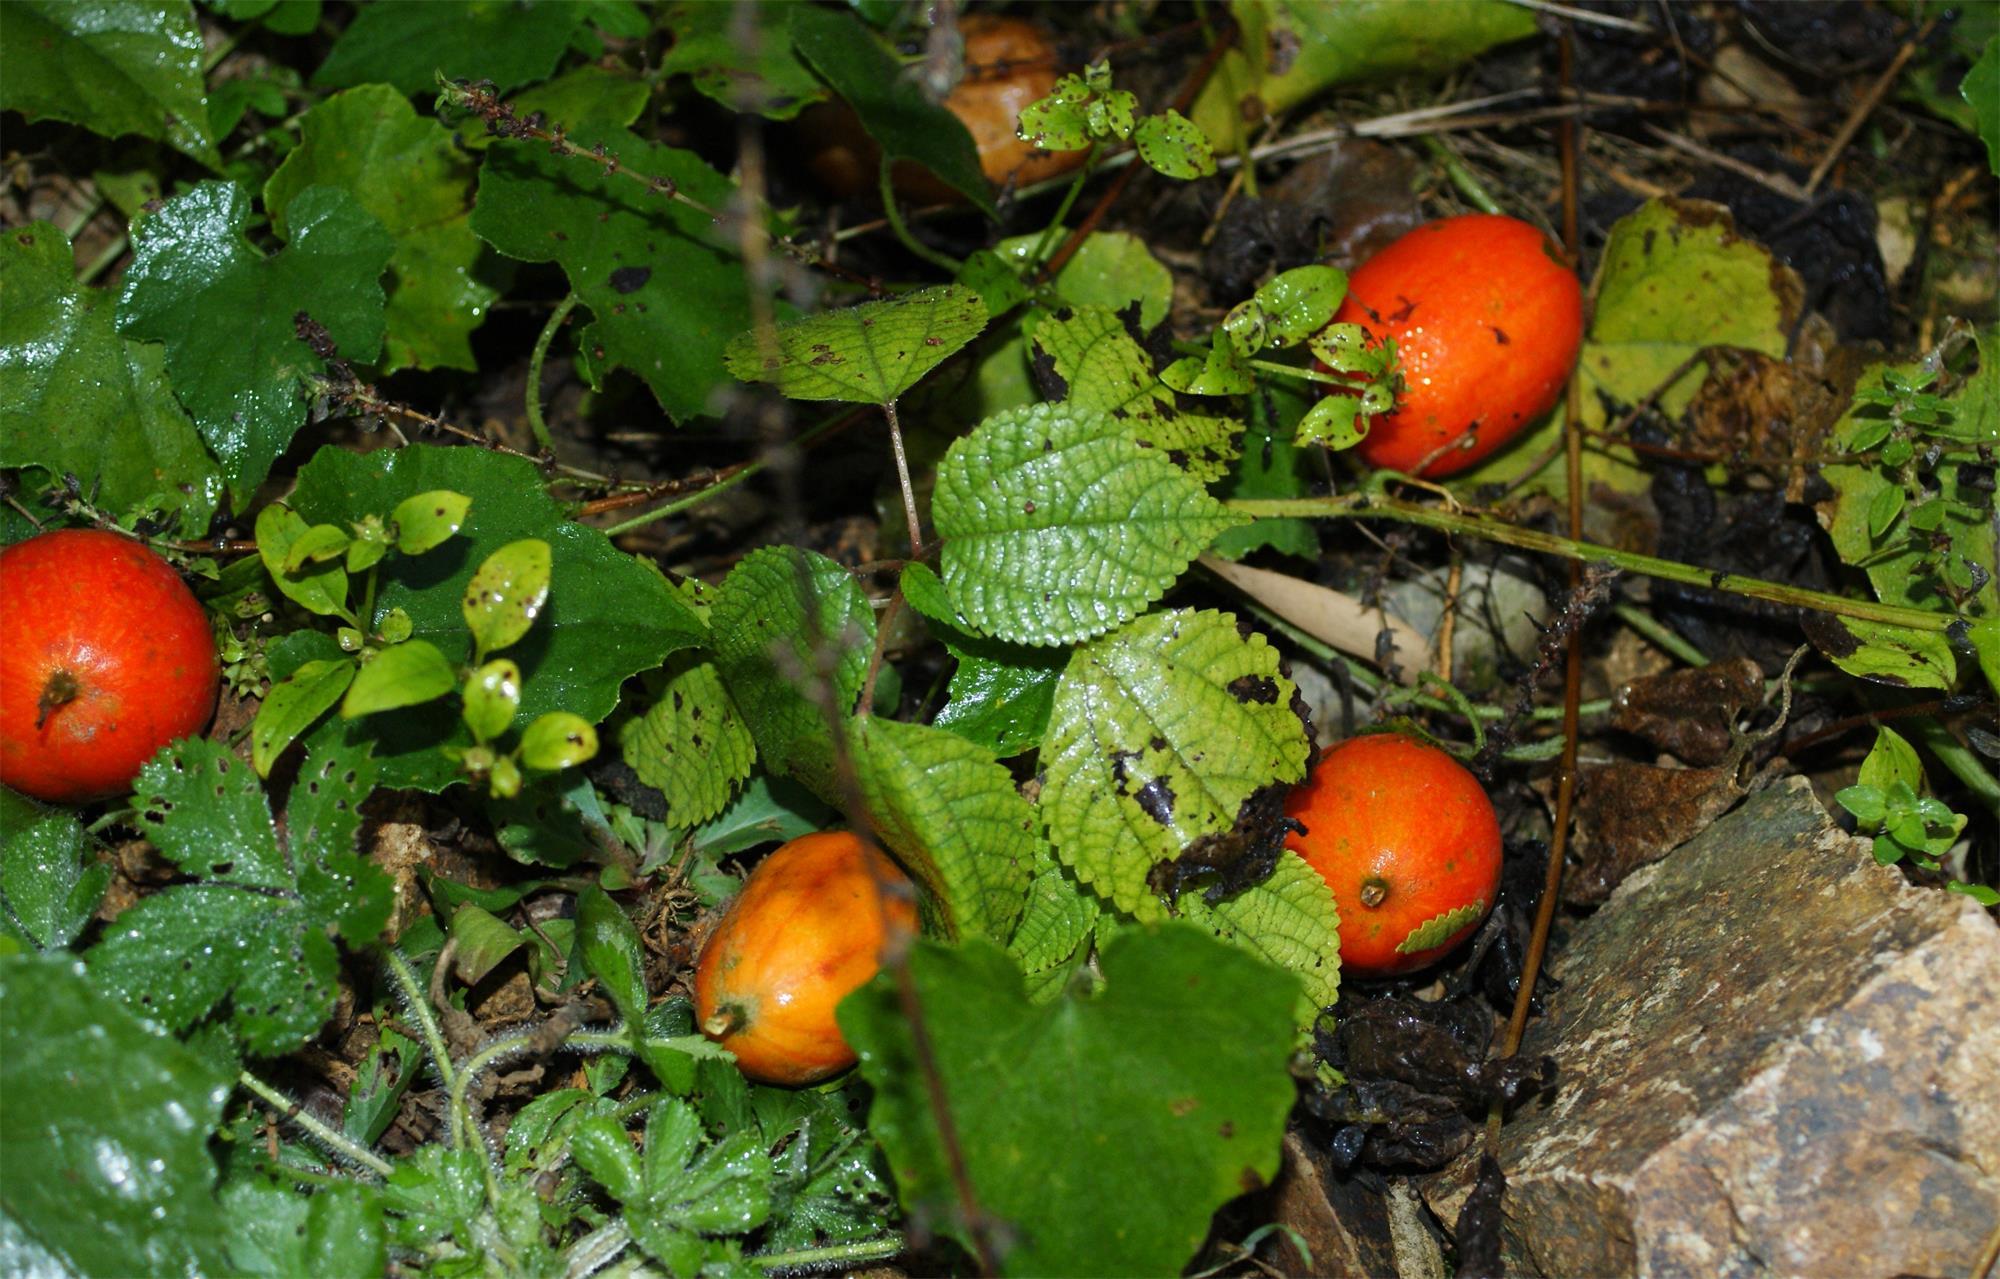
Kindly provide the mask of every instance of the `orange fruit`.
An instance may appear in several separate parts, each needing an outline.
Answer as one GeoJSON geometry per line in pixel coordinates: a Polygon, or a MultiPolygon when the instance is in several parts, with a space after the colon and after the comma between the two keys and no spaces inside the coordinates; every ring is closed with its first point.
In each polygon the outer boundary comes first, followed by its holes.
{"type": "Polygon", "coordinates": [[[1509,217],[1479,214],[1437,220],[1405,234],[1355,270],[1335,322],[1359,323],[1373,339],[1395,338],[1404,385],[1393,412],[1376,418],[1356,452],[1371,466],[1437,477],[1465,470],[1495,451],[1556,405],[1577,359],[1583,332],[1583,297],[1577,278],[1537,228],[1509,217]]]}
{"type": "Polygon", "coordinates": [[[851,1066],[857,1058],[834,1020],[840,999],[876,976],[884,944],[914,931],[917,920],[912,881],[883,854],[848,831],[807,834],[784,845],[758,864],[703,947],[695,974],[695,1018],[704,1033],[732,1052],[745,1076],[768,1084],[801,1085],[817,1082],[851,1066]]]}
{"type": "Polygon", "coordinates": [[[1341,970],[1363,976],[1387,976],[1413,971],[1441,958],[1476,929],[1495,901],[1500,882],[1502,842],[1494,807],[1476,778],[1446,752],[1403,734],[1377,734],[1343,741],[1323,756],[1306,782],[1289,796],[1285,811],[1307,829],[1286,840],[1328,883],[1338,904],[1341,970]]]}

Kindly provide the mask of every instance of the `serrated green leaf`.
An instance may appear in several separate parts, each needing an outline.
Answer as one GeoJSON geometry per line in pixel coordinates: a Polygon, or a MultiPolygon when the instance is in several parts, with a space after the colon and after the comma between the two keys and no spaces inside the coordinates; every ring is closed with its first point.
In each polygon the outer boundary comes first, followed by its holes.
{"type": "Polygon", "coordinates": [[[11,0],[0,6],[0,108],[19,110],[30,120],[55,119],[80,125],[109,139],[131,134],[161,140],[213,170],[223,167],[210,131],[204,100],[204,46],[192,5],[182,0],[99,0],[90,4],[58,0],[11,0]]]}
{"type": "Polygon", "coordinates": [[[457,689],[457,671],[435,646],[423,640],[413,640],[379,650],[372,658],[362,663],[346,691],[341,708],[342,717],[351,719],[430,702],[457,689]]]}
{"type": "MultiPolygon", "coordinates": [[[[929,1054],[951,1111],[964,1172],[980,1210],[1014,1227],[999,1238],[1001,1273],[1043,1276],[1177,1274],[1205,1238],[1216,1206],[1275,1176],[1284,1124],[1296,1094],[1287,1070],[1297,989],[1290,977],[1185,925],[1121,932],[1101,953],[1104,989],[1089,999],[1070,992],[1042,1005],[1031,1004],[1014,963],[998,947],[977,939],[955,949],[920,940],[910,955],[911,976],[926,1012],[929,1054]],[[1118,1187],[1116,1219],[1106,1218],[1102,1191],[1118,1187]]],[[[907,1211],[970,1244],[914,1045],[891,979],[884,975],[842,1003],[838,1020],[875,1092],[868,1124],[887,1154],[907,1211]]]]}
{"type": "MultiPolygon", "coordinates": [[[[376,618],[400,608],[411,618],[413,639],[431,643],[454,665],[473,662],[472,642],[460,605],[476,565],[505,544],[531,537],[547,542],[552,552],[552,589],[547,603],[529,635],[507,652],[522,670],[521,716],[530,719],[557,708],[596,720],[613,710],[624,678],[659,664],[668,653],[706,640],[707,631],[654,567],[618,550],[599,531],[566,521],[563,508],[548,497],[533,463],[483,450],[441,448],[421,444],[361,456],[342,449],[324,449],[302,469],[292,500],[300,512],[320,522],[351,522],[370,512],[388,511],[412,494],[447,488],[472,498],[467,520],[457,537],[419,558],[393,557],[378,569],[376,618]]],[[[372,742],[385,785],[439,790],[462,776],[437,747],[472,745],[471,733],[450,717],[422,708],[341,724],[335,731],[345,740],[372,742]]],[[[272,677],[282,679],[299,663],[333,653],[272,652],[272,677]]]]}
{"type": "Polygon", "coordinates": [[[257,775],[266,777],[283,751],[339,701],[358,672],[355,661],[345,658],[311,660],[291,671],[288,677],[274,683],[264,697],[252,726],[252,762],[257,775]]]}
{"type": "Polygon", "coordinates": [[[1184,894],[1179,903],[1183,916],[1232,944],[1292,973],[1300,981],[1300,997],[1295,1007],[1295,1021],[1301,1032],[1309,1032],[1322,1009],[1336,1004],[1340,969],[1338,908],[1327,882],[1294,851],[1283,852],[1268,880],[1210,906],[1199,894],[1184,894]]]}
{"type": "Polygon", "coordinates": [[[1028,644],[1067,644],[1121,624],[1164,593],[1212,538],[1244,520],[1219,505],[1200,485],[1154,450],[1143,449],[1126,436],[1123,424],[1109,415],[1039,404],[996,415],[950,447],[939,469],[932,511],[943,545],[940,573],[955,602],[977,628],[1001,638],[1028,644]]]}
{"type": "Polygon", "coordinates": [[[799,548],[767,547],[751,553],[726,577],[711,609],[712,644],[719,674],[749,728],[765,767],[793,776],[829,803],[839,801],[830,713],[843,719],[852,712],[864,678],[876,628],[873,612],[853,576],[834,561],[799,548]]]}
{"type": "Polygon", "coordinates": [[[548,541],[530,537],[507,544],[487,555],[470,579],[462,600],[462,614],[474,641],[475,661],[482,661],[488,653],[514,645],[526,635],[548,599],[554,557],[548,541]]]}
{"type": "MultiPolygon", "coordinates": [[[[498,252],[522,261],[560,263],[572,288],[595,317],[575,338],[581,369],[595,387],[606,370],[625,367],[644,380],[664,410],[677,421],[714,412],[713,397],[729,380],[721,359],[726,342],[751,324],[744,271],[727,236],[706,214],[668,199],[625,174],[606,174],[594,160],[551,155],[545,145],[501,143],[490,150],[481,171],[471,228],[498,252]]],[[[736,198],[734,186],[690,151],[643,142],[627,128],[650,98],[645,83],[586,67],[547,87],[588,109],[554,118],[579,147],[605,146],[628,170],[667,180],[709,209],[725,208],[736,198]]],[[[529,93],[516,104],[522,114],[539,109],[541,94],[529,93]]]]}
{"type": "Polygon", "coordinates": [[[726,358],[731,373],[746,381],[770,381],[788,398],[885,404],[898,398],[936,366],[977,337],[989,318],[984,300],[971,288],[956,284],[930,287],[886,300],[861,303],[779,325],[772,334],[768,353],[756,331],[741,334],[729,343],[726,358]]]}
{"type": "Polygon", "coordinates": [[[594,757],[599,746],[594,726],[579,716],[561,711],[551,711],[539,716],[523,731],[519,753],[522,765],[529,769],[552,772],[575,766],[594,757]]]}
{"type": "Polygon", "coordinates": [[[1295,686],[1278,671],[1278,654],[1259,635],[1241,636],[1228,613],[1182,610],[1149,615],[1074,652],[1058,688],[1042,758],[1045,776],[1039,803],[1058,854],[1092,890],[1141,920],[1158,920],[1166,910],[1146,881],[1156,863],[1177,859],[1198,839],[1232,830],[1244,803],[1262,788],[1303,778],[1308,745],[1305,727],[1289,705],[1295,686]]]}
{"type": "Polygon", "coordinates": [[[250,197],[235,184],[204,181],[134,226],[132,263],[126,270],[118,310],[118,329],[127,336],[163,343],[173,388],[213,453],[239,507],[246,507],[274,461],[306,418],[302,377],[323,373],[324,363],[298,335],[294,318],[303,312],[326,329],[342,358],[366,363],[375,359],[382,339],[384,296],[379,280],[393,252],[393,242],[373,216],[344,191],[320,186],[303,191],[284,212],[292,233],[285,249],[266,258],[243,235],[251,217],[250,197]]]}
{"type": "Polygon", "coordinates": [[[646,713],[625,723],[619,736],[623,758],[643,782],[660,790],[666,797],[669,821],[681,828],[695,827],[721,812],[739,784],[749,776],[756,760],[756,747],[749,730],[724,688],[714,662],[689,660],[684,654],[669,663],[667,681],[646,713]]]}
{"type": "Polygon", "coordinates": [[[512,724],[519,707],[521,678],[519,667],[510,660],[502,658],[487,662],[469,676],[463,691],[464,703],[462,717],[476,740],[483,743],[499,736],[512,724]]]}
{"type": "MultiPolygon", "coordinates": [[[[162,510],[174,516],[181,537],[204,536],[222,492],[221,476],[166,380],[162,348],[121,338],[116,331],[114,297],[107,291],[77,286],[70,243],[53,224],[39,221],[0,235],[0,371],[0,466],[37,468],[51,480],[74,474],[96,503],[115,515],[162,510]]],[[[0,15],[15,7],[0,4],[0,15]]]]}
{"type": "Polygon", "coordinates": [[[149,1027],[89,984],[75,959],[54,955],[0,959],[0,1095],[0,1141],[10,1173],[0,1185],[0,1215],[14,1240],[24,1236],[61,1261],[54,1273],[109,1276],[135,1274],[186,1277],[226,1272],[221,1227],[212,1194],[216,1171],[207,1147],[229,1094],[229,1075],[177,1041],[149,1027]]]}
{"type": "Polygon", "coordinates": [[[287,232],[286,212],[296,195],[315,184],[344,190],[381,223],[395,244],[388,265],[383,361],[384,372],[406,367],[476,369],[468,337],[484,318],[498,291],[474,272],[482,247],[469,225],[473,163],[439,121],[418,117],[406,96],[384,84],[368,84],[333,96],[312,107],[300,121],[301,140],[264,185],[263,199],[281,236],[287,232]]]}
{"type": "Polygon", "coordinates": [[[1073,879],[1044,841],[1038,848],[1026,903],[1007,949],[1027,975],[1043,973],[1067,962],[1089,938],[1100,913],[1099,902],[1073,879]]]}
{"type": "Polygon", "coordinates": [[[631,918],[600,888],[591,884],[578,897],[578,942],[580,954],[613,1005],[630,1026],[644,1023],[648,1002],[645,978],[645,952],[631,918]]]}
{"type": "Polygon", "coordinates": [[[769,119],[790,120],[806,106],[827,96],[826,90],[792,50],[786,5],[757,5],[748,10],[698,0],[668,5],[660,19],[673,35],[673,43],[655,69],[660,76],[687,73],[697,91],[732,110],[754,112],[769,119]],[[738,34],[737,24],[747,18],[751,28],[747,39],[738,34]]]}
{"type": "Polygon", "coordinates": [[[341,88],[384,81],[408,96],[435,91],[437,75],[458,79],[493,81],[500,93],[547,78],[560,60],[584,11],[572,0],[466,0],[444,5],[418,0],[380,0],[360,8],[311,79],[316,88],[341,88]]]}
{"type": "Polygon", "coordinates": [[[1010,773],[986,749],[942,729],[867,717],[856,722],[852,732],[855,767],[874,830],[924,885],[947,936],[982,936],[1005,943],[1023,907],[1041,834],[1034,808],[1017,792],[1010,773]]]}
{"type": "Polygon", "coordinates": [[[888,161],[908,159],[925,167],[989,216],[994,213],[991,191],[980,166],[974,142],[962,121],[927,95],[911,68],[907,68],[853,16],[803,3],[789,8],[790,27],[794,49],[853,109],[888,161]]]}
{"type": "Polygon", "coordinates": [[[37,950],[68,947],[89,923],[111,879],[111,866],[92,857],[82,828],[73,812],[44,808],[27,798],[0,786],[0,936],[19,930],[37,950]]]}
{"type": "Polygon", "coordinates": [[[1396,948],[1397,953],[1408,955],[1431,949],[1443,944],[1457,933],[1484,916],[1487,905],[1482,898],[1470,902],[1426,920],[1410,933],[1396,948]]]}
{"type": "Polygon", "coordinates": [[[579,1164],[625,1207],[624,1221],[641,1247],[675,1274],[695,1274],[715,1258],[703,1236],[743,1234],[758,1227],[771,1215],[772,1161],[757,1134],[738,1131],[703,1149],[703,1127],[698,1115],[687,1102],[671,1099],[653,1107],[648,1119],[643,1157],[635,1151],[621,1124],[605,1116],[588,1116],[576,1125],[571,1145],[579,1164]]]}
{"type": "Polygon", "coordinates": [[[88,957],[93,980],[170,1029],[184,1029],[228,998],[228,1020],[249,1050],[269,1056],[289,1051],[317,1031],[332,1010],[337,992],[336,958],[328,929],[337,929],[355,946],[369,942],[386,921],[392,894],[387,876],[352,854],[357,808],[375,784],[374,768],[363,750],[309,755],[301,772],[301,787],[317,788],[308,807],[318,819],[288,823],[293,835],[281,846],[257,778],[219,743],[191,737],[165,750],[142,769],[135,791],[139,825],[156,847],[196,881],[167,887],[124,911],[88,957]]]}
{"type": "Polygon", "coordinates": [[[1149,167],[1166,176],[1186,180],[1214,175],[1217,170],[1212,146],[1207,136],[1188,119],[1170,108],[1162,113],[1140,119],[1132,130],[1132,139],[1140,157],[1149,167]]]}
{"type": "Polygon", "coordinates": [[[1151,361],[1114,313],[1099,306],[1079,306],[1066,317],[1046,317],[1035,327],[1031,340],[1037,359],[1042,359],[1068,389],[1063,401],[1072,408],[1102,412],[1124,422],[1128,436],[1143,448],[1156,449],[1203,484],[1222,477],[1237,454],[1243,432],[1241,424],[1227,418],[1183,411],[1153,371],[1151,361]]]}
{"type": "Polygon", "coordinates": [[[1857,677],[1897,687],[1950,690],[1956,676],[1956,660],[1948,640],[1940,634],[1825,614],[1807,636],[1840,669],[1857,677]]]}

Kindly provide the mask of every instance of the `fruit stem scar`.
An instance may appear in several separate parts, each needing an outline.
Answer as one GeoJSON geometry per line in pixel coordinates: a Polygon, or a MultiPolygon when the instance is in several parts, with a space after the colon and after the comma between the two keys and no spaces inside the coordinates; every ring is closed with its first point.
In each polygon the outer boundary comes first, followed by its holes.
{"type": "Polygon", "coordinates": [[[702,1029],[705,1034],[718,1039],[732,1036],[744,1028],[748,1020],[746,1010],[739,1004],[732,1003],[717,1008],[702,1024],[702,1029]]]}
{"type": "Polygon", "coordinates": [[[1372,909],[1379,907],[1387,900],[1390,891],[1388,883],[1380,877],[1370,876],[1363,880],[1359,900],[1365,906],[1372,909]]]}
{"type": "Polygon", "coordinates": [[[37,704],[36,730],[40,731],[51,713],[75,699],[81,691],[79,683],[73,674],[66,670],[59,669],[51,674],[45,683],[37,704]]]}

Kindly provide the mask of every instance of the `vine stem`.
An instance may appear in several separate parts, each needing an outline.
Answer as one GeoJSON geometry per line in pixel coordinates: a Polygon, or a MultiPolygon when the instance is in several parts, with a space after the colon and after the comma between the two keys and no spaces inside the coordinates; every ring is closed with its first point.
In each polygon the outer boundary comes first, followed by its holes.
{"type": "Polygon", "coordinates": [[[955,276],[963,266],[962,262],[941,251],[932,248],[916,238],[905,223],[898,208],[892,182],[892,161],[885,153],[878,167],[878,186],[886,220],[890,229],[899,242],[914,255],[955,276]]]}
{"type": "MultiPolygon", "coordinates": [[[[709,485],[687,496],[603,529],[607,536],[615,537],[691,509],[736,486],[772,466],[777,457],[775,453],[767,451],[758,457],[729,469],[709,485]]],[[[793,447],[802,449],[818,441],[821,437],[847,427],[866,411],[866,405],[819,424],[799,434],[793,447]]]]}
{"type": "Polygon", "coordinates": [[[532,351],[528,370],[525,409],[528,423],[539,448],[553,455],[552,439],[544,418],[541,393],[544,362],[555,335],[562,327],[580,300],[579,295],[572,290],[556,307],[538,337],[532,351]]]}
{"type": "Polygon", "coordinates": [[[1379,519],[1431,528],[1584,562],[1598,562],[1646,576],[1903,629],[1943,633],[1959,620],[1955,615],[1844,597],[1637,553],[1507,523],[1492,516],[1443,510],[1369,493],[1357,493],[1328,498],[1237,500],[1225,503],[1232,510],[1258,517],[1379,519]]]}
{"type": "Polygon", "coordinates": [[[385,1179],[394,1172],[392,1165],[304,1110],[297,1103],[246,1070],[239,1072],[238,1081],[243,1088],[278,1109],[286,1120],[296,1125],[329,1149],[385,1179]]]}
{"type": "Polygon", "coordinates": [[[397,949],[389,948],[383,953],[391,974],[404,997],[406,1009],[418,1025],[441,1081],[448,1091],[455,1086],[455,1070],[448,1050],[435,1017],[427,1002],[428,996],[406,958],[397,949]]]}

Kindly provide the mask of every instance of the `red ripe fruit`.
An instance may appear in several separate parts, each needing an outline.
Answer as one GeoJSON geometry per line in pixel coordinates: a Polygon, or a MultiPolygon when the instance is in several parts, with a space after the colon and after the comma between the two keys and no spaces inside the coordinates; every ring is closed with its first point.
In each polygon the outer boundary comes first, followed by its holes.
{"type": "Polygon", "coordinates": [[[1335,322],[1359,323],[1375,340],[1390,336],[1396,340],[1404,384],[1394,411],[1375,419],[1356,452],[1368,465],[1436,478],[1465,470],[1495,451],[1556,405],[1578,356],[1583,332],[1583,296],[1576,277],[1537,228],[1513,218],[1479,214],[1437,220],[1407,233],[1355,270],[1335,322]]]}
{"type": "Polygon", "coordinates": [[[214,639],[206,614],[182,580],[164,560],[136,541],[100,530],[65,530],[41,534],[0,550],[0,783],[42,800],[74,804],[128,793],[140,767],[168,742],[203,729],[215,706],[219,676],[214,639]]]}

